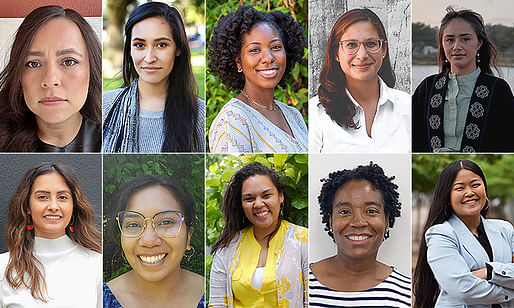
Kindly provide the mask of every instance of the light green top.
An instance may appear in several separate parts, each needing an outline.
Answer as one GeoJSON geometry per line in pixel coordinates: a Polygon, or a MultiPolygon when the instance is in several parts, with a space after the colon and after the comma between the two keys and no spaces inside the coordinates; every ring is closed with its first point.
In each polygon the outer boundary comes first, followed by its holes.
{"type": "Polygon", "coordinates": [[[477,69],[468,75],[457,76],[453,73],[449,74],[448,88],[446,94],[444,108],[444,117],[443,121],[444,137],[444,146],[435,152],[459,152],[460,150],[465,124],[471,98],[477,79],[481,71],[478,66],[477,69]]]}

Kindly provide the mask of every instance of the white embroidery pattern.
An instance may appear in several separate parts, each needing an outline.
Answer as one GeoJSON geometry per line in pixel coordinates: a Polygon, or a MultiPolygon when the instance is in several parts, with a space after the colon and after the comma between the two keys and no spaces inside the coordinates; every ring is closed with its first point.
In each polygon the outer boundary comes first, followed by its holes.
{"type": "Polygon", "coordinates": [[[475,151],[473,147],[471,146],[467,146],[463,148],[463,152],[466,153],[475,153],[475,151]]]}
{"type": "Polygon", "coordinates": [[[436,108],[441,104],[442,100],[442,96],[439,94],[435,94],[437,95],[434,95],[431,99],[430,103],[433,108],[436,108]]]}
{"type": "Polygon", "coordinates": [[[470,123],[466,128],[466,137],[473,140],[477,138],[479,136],[480,132],[479,126],[473,123],[470,123]]]}
{"type": "Polygon", "coordinates": [[[439,137],[437,136],[433,136],[431,139],[431,146],[433,150],[437,150],[437,149],[441,148],[441,141],[439,137]]]}
{"type": "Polygon", "coordinates": [[[429,120],[430,127],[435,130],[438,129],[441,123],[441,120],[439,116],[437,115],[432,115],[429,120]]]}
{"type": "Polygon", "coordinates": [[[471,105],[470,110],[470,111],[473,117],[478,118],[482,117],[484,114],[484,109],[482,105],[478,102],[475,102],[471,105]]]}
{"type": "Polygon", "coordinates": [[[438,80],[435,85],[435,88],[439,90],[440,89],[443,87],[446,81],[446,77],[444,76],[438,80]]]}
{"type": "Polygon", "coordinates": [[[489,92],[488,88],[486,86],[482,85],[481,85],[477,87],[475,91],[476,95],[480,98],[484,98],[488,96],[489,92]]]}

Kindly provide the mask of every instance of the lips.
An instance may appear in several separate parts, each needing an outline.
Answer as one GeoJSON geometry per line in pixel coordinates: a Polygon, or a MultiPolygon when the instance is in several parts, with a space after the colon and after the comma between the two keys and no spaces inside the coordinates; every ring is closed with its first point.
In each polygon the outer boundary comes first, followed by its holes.
{"type": "Polygon", "coordinates": [[[371,235],[367,234],[349,234],[344,236],[351,241],[364,241],[372,237],[371,235]]]}
{"type": "Polygon", "coordinates": [[[253,214],[258,217],[263,217],[267,215],[267,214],[271,212],[268,210],[264,211],[263,211],[256,213],[253,214]]]}
{"type": "Polygon", "coordinates": [[[142,67],[142,71],[143,70],[147,72],[155,72],[161,69],[160,67],[146,66],[148,67],[142,67]]]}
{"type": "Polygon", "coordinates": [[[66,102],[67,100],[63,98],[55,96],[50,96],[52,97],[45,97],[38,101],[41,104],[47,106],[54,106],[59,105],[66,102]]]}
{"type": "Polygon", "coordinates": [[[374,63],[366,63],[362,64],[352,64],[352,66],[358,69],[367,69],[374,63]]]}
{"type": "Polygon", "coordinates": [[[257,72],[265,78],[273,78],[277,76],[279,71],[279,69],[277,68],[267,68],[265,69],[261,69],[263,70],[258,69],[257,72]]]}
{"type": "Polygon", "coordinates": [[[467,206],[473,206],[477,204],[479,200],[478,198],[474,198],[476,199],[472,199],[464,201],[461,203],[467,206]]]}
{"type": "Polygon", "coordinates": [[[143,263],[150,264],[156,264],[160,262],[169,254],[166,253],[162,253],[164,254],[150,255],[138,255],[138,257],[143,263]]]}
{"type": "Polygon", "coordinates": [[[47,215],[43,216],[45,219],[52,220],[58,220],[62,219],[62,216],[58,215],[47,215]]]}

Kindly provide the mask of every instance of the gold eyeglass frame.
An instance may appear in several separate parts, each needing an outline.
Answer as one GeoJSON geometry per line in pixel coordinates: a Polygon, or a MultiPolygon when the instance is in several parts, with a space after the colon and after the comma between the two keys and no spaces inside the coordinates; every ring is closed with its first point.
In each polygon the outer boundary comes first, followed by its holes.
{"type": "Polygon", "coordinates": [[[143,234],[147,227],[147,220],[151,220],[151,225],[155,233],[161,238],[173,238],[177,236],[180,232],[183,224],[184,218],[184,214],[180,211],[175,210],[171,210],[169,211],[164,211],[157,213],[152,217],[146,217],[140,213],[136,211],[122,211],[117,213],[116,218],[118,226],[120,231],[123,236],[131,238],[135,238],[140,236],[143,234]],[[175,235],[171,236],[164,236],[160,234],[159,233],[156,229],[154,222],[154,218],[158,215],[166,212],[170,212],[179,213],[181,218],[179,227],[175,235]],[[123,232],[122,229],[120,222],[119,215],[122,213],[135,213],[143,217],[144,219],[144,224],[142,228],[140,233],[137,235],[128,235],[123,232]]]}

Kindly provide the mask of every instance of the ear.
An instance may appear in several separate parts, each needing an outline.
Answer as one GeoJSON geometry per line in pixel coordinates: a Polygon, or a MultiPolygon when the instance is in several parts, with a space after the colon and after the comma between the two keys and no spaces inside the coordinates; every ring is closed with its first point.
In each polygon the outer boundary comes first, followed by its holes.
{"type": "Polygon", "coordinates": [[[483,43],[483,41],[481,40],[479,40],[478,48],[477,49],[477,53],[478,51],[481,47],[483,43]]]}
{"type": "Polygon", "coordinates": [[[190,242],[194,229],[195,228],[191,227],[188,232],[187,237],[186,249],[188,249],[192,246],[190,246],[190,242]]]}
{"type": "Polygon", "coordinates": [[[27,211],[27,214],[31,215],[31,212],[29,208],[27,211]]]}
{"type": "Polygon", "coordinates": [[[279,195],[280,203],[284,202],[284,196],[283,192],[279,192],[281,193],[279,195]]]}
{"type": "Polygon", "coordinates": [[[176,56],[177,57],[181,55],[181,50],[180,49],[176,49],[175,57],[176,56]]]}
{"type": "Polygon", "coordinates": [[[389,42],[385,41],[384,40],[382,48],[382,52],[383,58],[386,56],[388,47],[388,43],[389,42]]]}
{"type": "Polygon", "coordinates": [[[242,69],[241,60],[240,62],[240,57],[238,57],[240,56],[236,57],[235,62],[238,69],[242,69]]]}
{"type": "Polygon", "coordinates": [[[339,62],[339,58],[337,54],[335,57],[336,62],[339,62]]]}

